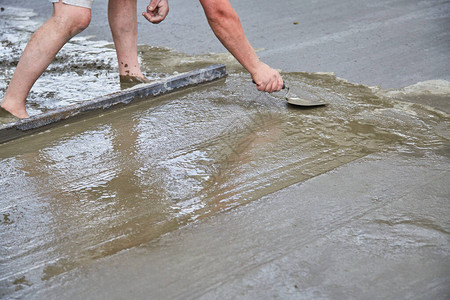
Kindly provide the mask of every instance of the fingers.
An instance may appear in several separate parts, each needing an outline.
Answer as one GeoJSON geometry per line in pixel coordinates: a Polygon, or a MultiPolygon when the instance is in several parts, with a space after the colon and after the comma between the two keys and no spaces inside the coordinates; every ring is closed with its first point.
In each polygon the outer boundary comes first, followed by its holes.
{"type": "Polygon", "coordinates": [[[169,11],[169,8],[167,0],[151,0],[150,4],[147,7],[147,11],[142,13],[143,16],[150,22],[154,24],[158,24],[159,23],[165,19],[169,11]]]}
{"type": "Polygon", "coordinates": [[[276,88],[275,86],[275,91],[279,91],[283,88],[284,84],[284,82],[282,78],[281,77],[280,75],[277,81],[276,88]]]}
{"type": "Polygon", "coordinates": [[[147,12],[153,12],[157,7],[160,1],[161,0],[151,0],[151,1],[147,7],[147,12]]]}
{"type": "Polygon", "coordinates": [[[257,84],[257,89],[260,91],[272,93],[270,92],[276,92],[281,90],[283,86],[283,80],[280,75],[278,71],[272,68],[264,63],[260,62],[258,68],[252,73],[252,77],[253,81],[257,84]]]}
{"type": "Polygon", "coordinates": [[[279,86],[279,81],[281,78],[282,77],[277,77],[276,79],[272,81],[267,85],[266,86],[266,92],[275,92],[280,90],[282,88],[280,87],[279,86]]]}
{"type": "Polygon", "coordinates": [[[277,74],[271,78],[270,79],[269,81],[265,82],[261,82],[258,84],[257,82],[257,89],[260,91],[272,93],[272,92],[276,92],[281,90],[283,86],[283,81],[280,75],[278,74],[277,74]]]}
{"type": "Polygon", "coordinates": [[[158,24],[163,21],[165,17],[162,15],[156,15],[151,13],[147,13],[145,12],[141,14],[150,22],[154,24],[158,24]]]}

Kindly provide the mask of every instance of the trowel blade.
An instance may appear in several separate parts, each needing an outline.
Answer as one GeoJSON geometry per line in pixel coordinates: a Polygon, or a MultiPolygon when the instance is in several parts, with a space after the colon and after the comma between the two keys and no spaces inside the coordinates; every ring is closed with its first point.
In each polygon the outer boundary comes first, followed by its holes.
{"type": "Polygon", "coordinates": [[[298,106],[312,107],[317,106],[324,106],[328,103],[316,101],[305,99],[294,97],[286,97],[287,102],[290,104],[298,106]]]}

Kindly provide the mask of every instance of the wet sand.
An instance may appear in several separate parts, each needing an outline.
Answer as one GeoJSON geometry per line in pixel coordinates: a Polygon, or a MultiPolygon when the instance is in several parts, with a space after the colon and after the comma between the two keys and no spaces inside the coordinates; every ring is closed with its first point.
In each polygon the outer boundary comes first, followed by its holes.
{"type": "MultiPolygon", "coordinates": [[[[315,110],[296,110],[279,100],[279,95],[267,96],[254,91],[249,78],[233,61],[226,61],[230,74],[226,81],[123,109],[1,146],[1,193],[8,196],[2,200],[2,265],[0,286],[4,297],[57,298],[154,298],[179,299],[244,298],[323,299],[448,298],[450,277],[449,133],[449,107],[448,84],[425,83],[418,89],[400,87],[432,79],[448,79],[448,34],[443,25],[449,21],[448,2],[385,1],[363,5],[352,1],[279,4],[277,8],[264,1],[256,14],[253,3],[235,3],[250,39],[265,60],[286,71],[283,76],[299,92],[326,99],[332,105],[315,110]],[[326,74],[311,74],[298,71],[333,72],[351,82],[326,74]],[[356,83],[396,88],[392,91],[371,88],[356,83]],[[261,27],[268,25],[268,36],[261,36],[261,27]],[[306,38],[293,38],[300,31],[306,38]],[[425,49],[433,55],[419,54],[425,49]],[[310,24],[311,31],[300,26],[310,24]],[[421,28],[411,34],[409,28],[421,28]]],[[[203,56],[204,51],[224,52],[207,28],[198,5],[173,0],[171,15],[151,41],[141,32],[143,44],[168,46],[195,56],[141,46],[143,63],[153,70],[167,72],[228,59],[227,55],[203,56]],[[201,28],[193,38],[191,28],[201,28]],[[154,56],[164,58],[155,63],[154,56]],[[203,46],[197,51],[196,42],[203,46]]],[[[107,25],[94,18],[89,34],[101,36],[107,25]]],[[[96,0],[95,10],[105,9],[105,1],[96,0]]]]}

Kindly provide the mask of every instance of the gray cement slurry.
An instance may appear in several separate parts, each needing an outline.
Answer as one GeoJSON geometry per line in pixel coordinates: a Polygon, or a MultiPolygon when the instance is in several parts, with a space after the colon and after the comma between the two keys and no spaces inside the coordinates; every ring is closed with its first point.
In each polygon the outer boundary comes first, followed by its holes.
{"type": "MultiPolygon", "coordinates": [[[[251,99],[252,107],[273,102],[245,91],[245,97],[235,97],[234,89],[222,96],[210,91],[204,103],[195,102],[200,129],[189,131],[195,111],[179,109],[193,104],[184,100],[166,104],[171,114],[155,116],[144,108],[139,111],[135,127],[130,126],[131,114],[111,113],[127,119],[114,120],[110,135],[108,117],[88,121],[96,123],[93,132],[88,126],[71,132],[60,126],[50,135],[40,135],[23,148],[16,140],[2,146],[2,195],[12,194],[3,213],[3,234],[12,252],[1,272],[13,274],[0,289],[32,298],[175,298],[210,298],[357,299],[449,299],[449,176],[448,117],[438,113],[430,121],[415,120],[413,106],[397,102],[364,100],[348,103],[349,92],[334,100],[338,108],[332,110],[334,117],[355,128],[340,135],[342,123],[336,123],[331,134],[317,135],[321,120],[329,124],[330,118],[326,110],[296,113],[285,124],[297,124],[294,138],[311,136],[311,144],[298,139],[296,151],[288,144],[280,150],[309,158],[317,149],[317,141],[324,140],[323,147],[329,147],[329,136],[336,147],[383,145],[395,131],[406,146],[361,158],[318,175],[307,167],[293,173],[297,181],[276,192],[266,192],[257,200],[227,212],[204,218],[180,230],[175,226],[171,232],[140,246],[118,239],[119,248],[125,250],[83,265],[73,265],[68,254],[77,254],[78,247],[92,255],[110,251],[108,241],[114,238],[110,231],[140,236],[142,229],[157,230],[158,214],[149,214],[153,208],[162,209],[159,191],[167,192],[164,183],[168,173],[154,171],[173,166],[171,177],[183,176],[187,166],[208,164],[202,151],[180,151],[180,140],[190,141],[228,122],[203,123],[205,114],[215,121],[214,108],[223,113],[227,106],[242,107],[243,115],[249,112],[242,99],[251,99]],[[123,222],[100,227],[96,224],[103,206],[105,211],[130,209],[123,222]],[[98,233],[104,247],[87,247],[82,237],[98,233]],[[169,125],[174,111],[186,121],[174,130],[169,125]],[[141,182],[155,187],[129,190],[137,177],[141,182]],[[38,249],[54,249],[56,253],[32,253],[29,242],[38,249]],[[377,130],[387,128],[380,143],[369,129],[377,130]],[[61,239],[61,244],[45,244],[49,234],[61,239]],[[407,132],[416,132],[405,140],[399,127],[407,125],[407,132]],[[115,206],[109,206],[108,196],[122,198],[115,206]],[[92,230],[74,231],[93,221],[92,230]],[[419,149],[433,149],[425,155],[413,155],[419,149]],[[105,181],[111,193],[98,193],[105,181]],[[156,197],[144,205],[142,199],[156,197]],[[75,242],[64,248],[68,239],[75,242]],[[86,161],[93,167],[86,170],[86,161]],[[440,149],[434,145],[436,136],[440,149]]],[[[449,1],[382,0],[378,1],[308,1],[258,2],[258,8],[250,1],[233,1],[248,38],[265,62],[286,72],[331,72],[350,81],[396,89],[430,79],[448,79],[449,1]]],[[[139,43],[169,47],[187,53],[226,52],[210,31],[199,6],[190,1],[172,0],[170,17],[157,27],[140,19],[139,43]]],[[[106,0],[95,0],[92,25],[82,34],[108,39],[109,33],[106,17],[106,0]]],[[[21,0],[6,0],[1,2],[32,7],[45,19],[44,11],[51,12],[51,5],[21,0]]],[[[242,172],[252,188],[262,176],[258,171],[251,181],[247,175],[259,166],[271,163],[269,158],[256,161],[242,172]]],[[[268,190],[286,177],[280,170],[280,175],[266,185],[268,190]]],[[[323,169],[323,161],[313,159],[312,170],[323,169]]],[[[448,99],[443,96],[439,109],[448,112],[448,99]]],[[[228,177],[230,190],[235,186],[236,171],[228,177]]],[[[436,106],[423,100],[430,98],[420,94],[415,102],[436,106]]],[[[188,175],[201,184],[203,172],[188,175]]],[[[281,165],[280,152],[276,150],[273,162],[281,165]]],[[[139,10],[149,3],[144,0],[138,0],[139,10]]],[[[173,205],[173,194],[169,194],[166,205],[173,205]]],[[[326,93],[333,99],[339,87],[326,93]]],[[[261,153],[270,153],[270,143],[259,143],[268,146],[261,153]]],[[[236,109],[230,109],[228,115],[236,117],[236,109]]],[[[277,133],[278,122],[273,127],[269,133],[277,133]]],[[[257,132],[264,136],[266,129],[257,132]]]]}
{"type": "MultiPolygon", "coordinates": [[[[376,254],[386,252],[399,258],[412,248],[414,260],[422,253],[427,259],[438,260],[433,253],[446,250],[447,209],[445,182],[449,174],[439,171],[448,169],[449,115],[431,108],[396,100],[394,95],[386,97],[367,87],[355,85],[326,74],[284,74],[291,88],[331,101],[329,106],[315,109],[293,109],[275,95],[268,95],[255,90],[248,75],[232,73],[225,79],[114,110],[38,134],[3,144],[0,153],[0,217],[0,239],[7,241],[0,279],[0,287],[5,297],[26,298],[41,290],[57,288],[69,275],[75,283],[84,279],[73,274],[95,273],[102,261],[113,262],[117,255],[146,269],[140,272],[155,273],[162,287],[168,286],[173,278],[179,295],[187,295],[197,283],[183,281],[189,275],[178,277],[178,264],[198,275],[192,279],[211,278],[225,289],[213,293],[233,293],[235,285],[227,285],[241,276],[250,276],[249,290],[237,283],[242,293],[252,293],[257,281],[247,272],[271,261],[278,263],[261,271],[267,286],[298,286],[301,293],[324,291],[331,286],[321,282],[321,277],[366,277],[358,283],[362,289],[373,282],[380,290],[384,284],[364,273],[363,263],[379,265],[385,284],[410,274],[401,270],[390,273],[390,264],[382,265],[376,254]],[[177,265],[167,264],[168,269],[135,255],[136,251],[172,234],[184,241],[191,238],[197,243],[183,243],[181,250],[169,243],[159,245],[160,260],[172,259],[177,265]],[[344,225],[342,237],[346,239],[344,250],[330,253],[329,249],[338,248],[341,236],[333,237],[333,232],[340,232],[344,225]],[[381,210],[374,222],[359,222],[358,216],[381,210]],[[212,215],[235,215],[234,209],[245,214],[228,223],[212,215]],[[411,193],[425,192],[404,205],[401,200],[417,185],[421,187],[411,193]],[[282,253],[288,255],[288,262],[302,261],[290,269],[277,260],[282,253]],[[383,159],[367,164],[378,152],[389,153],[387,162],[381,164],[383,159]],[[285,279],[290,273],[294,277],[304,274],[303,285],[285,279]],[[204,228],[203,239],[197,239],[189,229],[204,228]],[[342,256],[341,266],[326,257],[342,256]],[[429,158],[414,154],[414,149],[422,149],[429,158]],[[292,231],[277,230],[291,224],[292,231]],[[311,238],[321,241],[312,247],[311,238]],[[213,270],[210,258],[218,261],[213,270]],[[354,263],[352,257],[360,257],[359,264],[354,263]],[[196,222],[185,230],[180,227],[196,222]],[[239,235],[239,230],[245,231],[247,235],[239,235]],[[314,256],[323,251],[323,257],[314,256]],[[277,273],[278,264],[283,272],[277,273]]],[[[125,270],[120,281],[130,285],[137,284],[136,293],[150,293],[132,270],[125,270]]],[[[214,282],[198,282],[198,294],[214,290],[214,282]]],[[[426,291],[425,284],[440,284],[432,278],[425,279],[416,291],[426,291]]],[[[443,273],[436,262],[427,269],[430,275],[443,273]]],[[[118,286],[111,277],[102,277],[106,285],[118,286]]],[[[98,292],[94,287],[89,287],[89,298],[98,292]]],[[[282,287],[266,293],[285,293],[282,287]]],[[[160,292],[170,298],[172,291],[164,289],[160,292]]],[[[350,293],[346,290],[332,289],[337,293],[350,293]]],[[[154,255],[151,249],[143,257],[154,255]]],[[[112,268],[102,273],[116,273],[112,268]]],[[[336,282],[337,287],[350,282],[336,282]]]]}
{"type": "Polygon", "coordinates": [[[219,79],[226,76],[226,69],[224,65],[213,65],[208,67],[172,76],[162,81],[146,84],[139,85],[133,88],[100,97],[80,103],[56,109],[8,124],[0,125],[0,143],[6,142],[17,138],[37,132],[46,128],[46,126],[57,123],[63,120],[74,118],[93,111],[98,113],[110,108],[128,104],[132,102],[142,101],[149,98],[169,93],[174,91],[219,79]]]}
{"type": "Polygon", "coordinates": [[[36,286],[35,298],[100,299],[114,298],[157,299],[275,299],[447,299],[450,294],[448,283],[450,279],[449,241],[450,225],[448,197],[450,193],[448,182],[450,159],[438,155],[420,153],[405,155],[394,153],[371,155],[340,167],[332,171],[274,193],[229,213],[217,215],[168,234],[140,247],[127,250],[65,275],[53,278],[44,287],[36,286]]]}

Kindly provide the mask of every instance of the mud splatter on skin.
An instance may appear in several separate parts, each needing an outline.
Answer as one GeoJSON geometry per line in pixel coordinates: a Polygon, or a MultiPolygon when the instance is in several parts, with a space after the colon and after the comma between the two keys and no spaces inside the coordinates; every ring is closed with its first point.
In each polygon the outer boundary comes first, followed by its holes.
{"type": "MultiPolygon", "coordinates": [[[[104,41],[95,41],[87,37],[75,37],[63,47],[54,60],[33,87],[27,99],[27,111],[31,116],[52,109],[65,106],[120,90],[120,85],[116,55],[112,44],[104,41]]],[[[8,8],[2,15],[0,22],[2,29],[0,33],[0,54],[3,58],[0,62],[0,99],[4,94],[25,46],[34,31],[39,27],[40,23],[32,19],[35,15],[32,10],[13,8],[8,8]]],[[[234,66],[233,58],[223,54],[201,57],[190,57],[181,53],[177,53],[169,49],[147,46],[139,46],[139,55],[142,62],[142,69],[145,77],[151,80],[157,80],[179,72],[184,72],[213,63],[222,62],[231,62],[230,66],[234,66]]],[[[125,75],[130,75],[131,71],[127,69],[125,75]]],[[[10,120],[0,120],[1,124],[10,120]]],[[[128,64],[119,63],[127,68],[128,64]]]]}
{"type": "MultiPolygon", "coordinates": [[[[47,69],[34,85],[27,99],[27,109],[30,115],[37,114],[52,109],[65,106],[120,90],[120,86],[116,54],[112,45],[104,41],[95,41],[87,37],[75,37],[64,46],[47,69]]],[[[5,92],[21,54],[32,34],[41,24],[33,19],[35,15],[32,10],[8,7],[2,14],[0,21],[0,54],[2,58],[0,62],[0,100],[5,92]]],[[[147,77],[151,78],[157,74],[151,73],[147,77]]]]}

